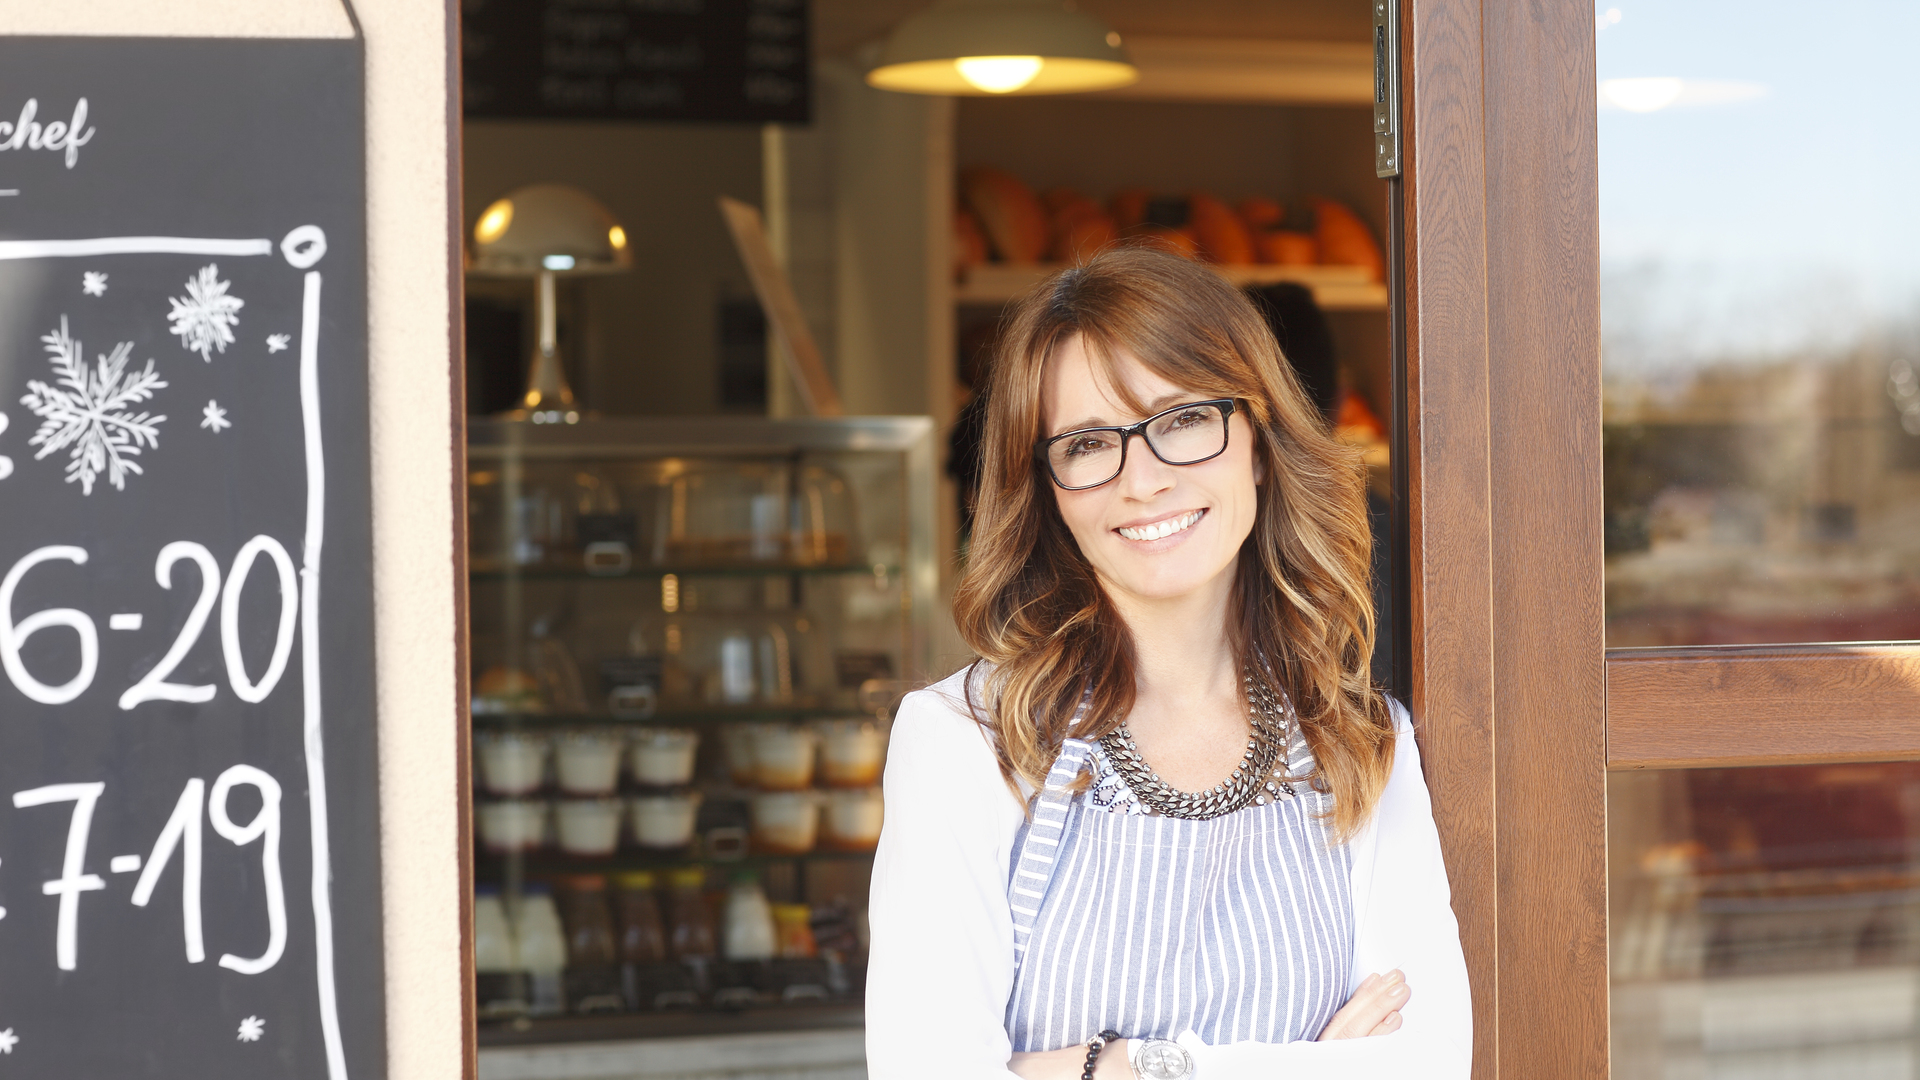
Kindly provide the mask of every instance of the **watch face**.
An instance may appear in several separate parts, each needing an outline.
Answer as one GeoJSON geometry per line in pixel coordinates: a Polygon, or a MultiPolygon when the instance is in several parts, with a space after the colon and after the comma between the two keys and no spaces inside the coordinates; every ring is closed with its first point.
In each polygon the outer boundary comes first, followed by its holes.
{"type": "Polygon", "coordinates": [[[1181,1080],[1191,1073],[1191,1060],[1187,1052],[1175,1042],[1156,1040],[1146,1044],[1141,1050],[1138,1066],[1139,1072],[1152,1080],[1181,1080]]]}

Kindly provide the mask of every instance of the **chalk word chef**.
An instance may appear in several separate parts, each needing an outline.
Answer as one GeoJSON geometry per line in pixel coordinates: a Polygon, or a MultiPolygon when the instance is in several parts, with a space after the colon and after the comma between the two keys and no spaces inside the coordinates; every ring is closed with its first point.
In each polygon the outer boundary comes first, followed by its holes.
{"type": "Polygon", "coordinates": [[[87,126],[88,102],[83,96],[77,100],[70,121],[54,120],[43,124],[34,120],[38,110],[37,99],[29,98],[22,108],[17,122],[0,121],[0,151],[29,149],[65,152],[65,166],[70,169],[76,164],[79,148],[91,140],[96,130],[87,126]]]}

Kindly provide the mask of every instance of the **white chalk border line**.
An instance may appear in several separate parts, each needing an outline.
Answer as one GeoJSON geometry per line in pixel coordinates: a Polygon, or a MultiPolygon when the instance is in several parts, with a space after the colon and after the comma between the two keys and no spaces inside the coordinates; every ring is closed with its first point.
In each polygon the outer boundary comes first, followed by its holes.
{"type": "MultiPolygon", "coordinates": [[[[326,253],[325,235],[317,226],[305,225],[291,231],[278,246],[285,260],[304,274],[300,363],[300,386],[307,480],[307,513],[302,569],[302,649],[305,759],[307,765],[312,856],[312,887],[319,1003],[330,1080],[348,1080],[338,1016],[330,894],[331,877],[320,687],[319,608],[322,542],[324,535],[325,474],[317,373],[320,319],[321,273],[311,269],[326,253]]],[[[271,240],[133,236],[64,240],[0,240],[0,261],[128,254],[173,254],[241,257],[271,255],[275,247],[271,240]]]]}

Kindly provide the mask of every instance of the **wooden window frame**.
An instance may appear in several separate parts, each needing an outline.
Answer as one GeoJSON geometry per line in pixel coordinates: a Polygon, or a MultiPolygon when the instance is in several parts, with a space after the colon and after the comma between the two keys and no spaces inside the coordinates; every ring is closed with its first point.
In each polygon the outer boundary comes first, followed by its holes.
{"type": "Polygon", "coordinates": [[[1595,58],[1592,5],[1561,0],[1506,4],[1401,0],[1404,177],[1391,186],[1389,214],[1396,227],[1396,362],[1404,469],[1407,696],[1416,722],[1474,990],[1474,1077],[1605,1077],[1608,1067],[1605,700],[1595,58]]]}

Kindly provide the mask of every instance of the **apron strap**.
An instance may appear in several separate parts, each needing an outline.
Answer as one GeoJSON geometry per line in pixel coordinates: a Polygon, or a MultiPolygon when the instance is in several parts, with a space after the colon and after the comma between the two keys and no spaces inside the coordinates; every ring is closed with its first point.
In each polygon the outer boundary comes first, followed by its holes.
{"type": "Polygon", "coordinates": [[[1031,817],[1016,839],[1013,852],[1013,871],[1009,880],[1008,900],[1013,920],[1016,973],[1026,953],[1031,933],[1055,872],[1058,853],[1066,837],[1074,795],[1071,786],[1088,764],[1095,744],[1086,740],[1067,738],[1047,777],[1044,788],[1036,795],[1031,817]]]}

